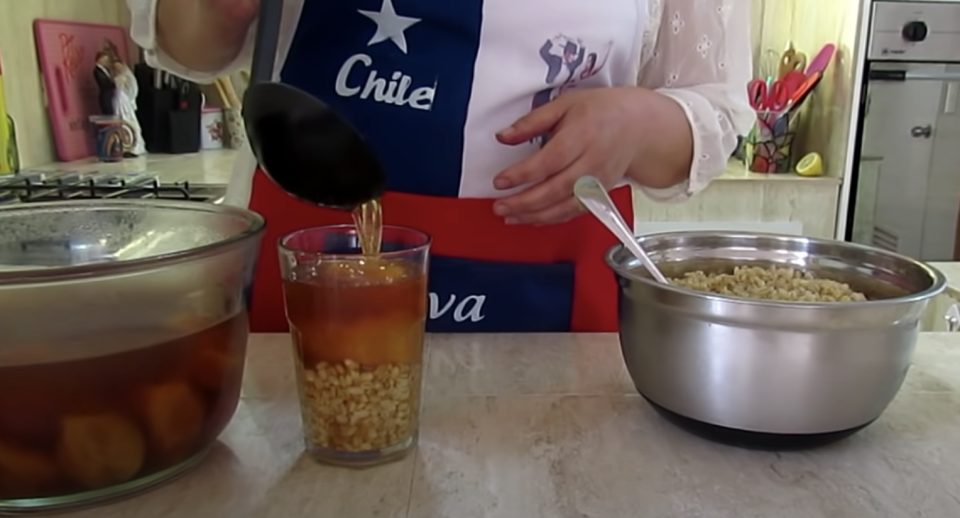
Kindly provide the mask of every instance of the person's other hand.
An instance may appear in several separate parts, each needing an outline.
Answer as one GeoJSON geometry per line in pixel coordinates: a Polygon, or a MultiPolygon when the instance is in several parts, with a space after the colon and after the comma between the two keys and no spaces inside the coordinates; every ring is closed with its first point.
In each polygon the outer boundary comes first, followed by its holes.
{"type": "Polygon", "coordinates": [[[251,25],[259,13],[260,0],[158,0],[156,7],[156,46],[185,68],[196,72],[219,73],[237,57],[243,48],[251,25]]]}
{"type": "MultiPolygon", "coordinates": [[[[506,145],[522,145],[542,135],[550,135],[548,142],[539,151],[499,173],[494,180],[494,187],[503,190],[522,185],[529,185],[524,191],[499,199],[493,209],[510,224],[520,223],[547,224],[567,221],[583,213],[583,209],[573,195],[573,186],[580,177],[591,174],[610,190],[643,156],[644,147],[665,145],[654,132],[658,131],[656,120],[662,116],[665,106],[674,120],[679,112],[680,124],[687,126],[685,115],[675,102],[649,90],[633,87],[629,88],[600,88],[576,91],[562,96],[534,110],[497,135],[497,140],[506,145]]],[[[683,180],[676,177],[676,167],[662,167],[658,164],[651,164],[641,181],[652,187],[668,187],[683,180]]],[[[680,142],[678,146],[682,155],[683,145],[693,145],[680,142]]]]}

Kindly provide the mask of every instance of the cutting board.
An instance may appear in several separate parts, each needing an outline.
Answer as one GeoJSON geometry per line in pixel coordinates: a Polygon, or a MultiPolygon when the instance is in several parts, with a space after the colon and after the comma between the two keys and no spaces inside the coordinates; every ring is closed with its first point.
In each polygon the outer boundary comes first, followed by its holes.
{"type": "Polygon", "coordinates": [[[4,84],[4,79],[2,63],[2,56],[0,56],[0,175],[12,174],[19,171],[19,156],[17,146],[15,127],[12,118],[7,111],[4,84]]]}
{"type": "Polygon", "coordinates": [[[41,72],[44,82],[48,114],[55,142],[58,159],[62,161],[73,161],[93,156],[95,152],[92,132],[89,127],[89,116],[100,114],[97,105],[97,89],[93,76],[96,54],[100,51],[113,51],[123,61],[129,64],[128,42],[125,29],[116,25],[95,24],[45,19],[39,19],[34,21],[34,33],[41,72]]]}

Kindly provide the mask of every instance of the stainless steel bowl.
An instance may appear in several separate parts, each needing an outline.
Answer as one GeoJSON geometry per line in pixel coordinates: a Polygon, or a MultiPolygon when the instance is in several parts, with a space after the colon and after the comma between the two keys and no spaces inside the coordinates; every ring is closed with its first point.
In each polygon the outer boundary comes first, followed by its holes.
{"type": "Polygon", "coordinates": [[[929,301],[945,289],[945,276],[930,266],[890,252],[849,243],[781,235],[704,232],[670,232],[637,238],[667,276],[676,278],[689,271],[721,272],[739,265],[786,265],[812,272],[816,277],[838,280],[869,296],[866,302],[816,303],[771,302],[716,295],[656,283],[630,254],[619,245],[606,254],[607,264],[614,270],[620,284],[620,336],[625,363],[638,391],[661,411],[707,433],[715,432],[735,442],[750,441],[750,434],[831,439],[851,434],[878,418],[898,392],[911,364],[921,316],[929,301]],[[749,437],[735,438],[736,432],[744,432],[749,437]]]}

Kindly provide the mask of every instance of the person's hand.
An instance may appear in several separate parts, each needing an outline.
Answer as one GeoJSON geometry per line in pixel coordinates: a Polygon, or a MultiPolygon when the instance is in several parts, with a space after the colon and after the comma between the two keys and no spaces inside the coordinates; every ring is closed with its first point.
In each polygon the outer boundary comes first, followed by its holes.
{"type": "Polygon", "coordinates": [[[229,21],[237,24],[241,24],[244,28],[248,26],[258,14],[260,4],[260,0],[202,0],[210,12],[222,17],[224,21],[229,21]]]}
{"type": "Polygon", "coordinates": [[[583,213],[583,209],[573,195],[573,187],[578,178],[587,175],[595,176],[608,190],[620,181],[638,156],[645,138],[654,130],[645,114],[649,96],[659,95],[641,88],[599,88],[570,92],[534,110],[497,135],[499,142],[508,145],[527,145],[530,140],[546,134],[551,136],[542,149],[498,174],[494,180],[494,187],[502,190],[528,184],[526,190],[498,200],[493,209],[510,224],[519,223],[547,224],[567,221],[583,213]]]}
{"type": "Polygon", "coordinates": [[[229,64],[243,48],[249,28],[259,13],[260,0],[158,0],[156,14],[157,46],[181,65],[193,71],[216,72],[229,64]]]}

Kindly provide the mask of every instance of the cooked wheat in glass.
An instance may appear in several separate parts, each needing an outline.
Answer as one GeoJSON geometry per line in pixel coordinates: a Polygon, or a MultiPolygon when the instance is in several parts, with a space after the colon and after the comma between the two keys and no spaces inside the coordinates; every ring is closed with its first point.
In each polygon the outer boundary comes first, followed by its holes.
{"type": "Polygon", "coordinates": [[[854,290],[848,284],[826,279],[819,279],[810,273],[787,267],[771,267],[767,268],[753,266],[749,267],[736,267],[733,273],[705,273],[701,271],[686,272],[683,277],[670,279],[674,285],[694,290],[724,295],[764,300],[792,302],[847,302],[868,300],[865,295],[854,290]]]}

